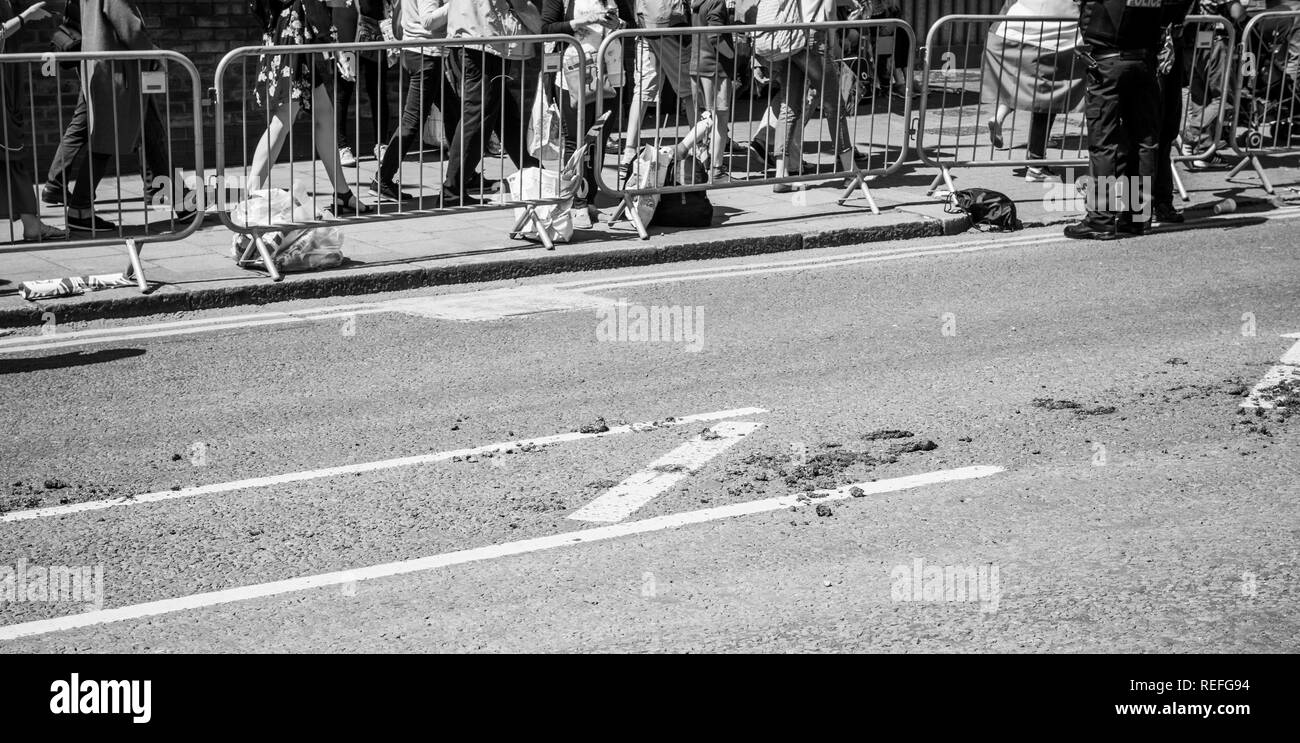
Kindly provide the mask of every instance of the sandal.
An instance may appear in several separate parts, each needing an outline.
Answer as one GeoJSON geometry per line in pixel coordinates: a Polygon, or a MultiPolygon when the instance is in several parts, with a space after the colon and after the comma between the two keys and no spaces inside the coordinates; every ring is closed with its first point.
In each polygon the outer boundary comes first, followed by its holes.
{"type": "Polygon", "coordinates": [[[332,204],[324,207],[324,211],[337,218],[343,218],[347,216],[360,216],[370,214],[375,211],[374,206],[361,201],[357,197],[351,190],[345,193],[336,193],[332,204]],[[344,214],[348,212],[352,214],[344,214]]]}
{"type": "Polygon", "coordinates": [[[1004,145],[1004,141],[1002,137],[1002,129],[1000,124],[993,120],[986,121],[989,132],[991,141],[995,149],[1001,150],[1006,149],[1004,145]]]}
{"type": "Polygon", "coordinates": [[[24,237],[23,242],[43,242],[49,240],[63,240],[69,238],[69,233],[65,230],[43,223],[41,223],[41,230],[38,235],[32,236],[24,233],[24,237]]]}

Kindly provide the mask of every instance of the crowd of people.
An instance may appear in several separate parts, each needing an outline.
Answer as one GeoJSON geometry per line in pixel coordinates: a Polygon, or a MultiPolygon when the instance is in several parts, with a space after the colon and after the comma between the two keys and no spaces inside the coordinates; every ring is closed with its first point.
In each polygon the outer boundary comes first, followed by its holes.
{"type": "MultiPolygon", "coordinates": [[[[855,29],[682,33],[678,29],[901,18],[902,0],[249,0],[248,7],[273,51],[260,56],[247,127],[266,122],[247,169],[249,190],[266,188],[296,121],[309,116],[314,149],[334,192],[324,208],[336,216],[364,215],[427,196],[402,183],[403,162],[414,153],[442,164],[435,206],[448,209],[490,200],[502,187],[481,169],[486,159],[500,155],[520,170],[582,150],[580,122],[595,123],[598,107],[613,114],[603,119],[602,148],[588,148],[573,206],[578,225],[598,220],[598,152],[616,156],[618,183],[631,180],[651,113],[655,142],[667,132],[707,130],[694,151],[712,185],[731,182],[737,157],[747,172],[773,177],[776,192],[792,191],[790,180],[818,170],[804,158],[810,129],[833,158],[831,172],[854,174],[869,161],[872,143],[860,141],[850,124],[863,100],[916,97],[919,85],[905,64],[909,50],[881,28],[865,34],[855,29]],[[296,47],[386,40],[408,45],[362,52],[295,52],[296,47]],[[544,152],[537,120],[553,103],[559,135],[544,152]],[[373,175],[351,179],[369,186],[363,197],[349,186],[348,169],[359,167],[369,151],[375,153],[373,175]],[[547,48],[537,35],[569,35],[578,46],[547,48]],[[629,27],[662,32],[622,37],[607,45],[608,34],[629,27]],[[747,143],[732,139],[740,121],[752,124],[747,143]],[[368,100],[368,133],[361,117],[361,98],[368,100]],[[493,38],[493,42],[455,43],[468,38],[493,38]]],[[[152,175],[172,173],[164,118],[140,88],[142,63],[98,60],[70,67],[68,74],[82,76],[81,95],[42,182],[33,179],[24,85],[16,66],[4,69],[5,207],[28,241],[120,230],[94,211],[96,188],[106,174],[137,161],[150,184],[152,175]],[[67,231],[42,223],[38,201],[64,208],[67,231]]],[[[1082,104],[1091,66],[1079,25],[1080,0],[1006,0],[984,46],[983,89],[990,112],[984,128],[993,147],[1008,148],[1006,122],[1018,110],[1030,116],[1026,148],[1029,160],[1046,160],[1054,121],[1082,104]],[[1034,16],[1067,17],[1070,21],[1017,21],[1034,16]]],[[[1159,150],[1166,159],[1176,137],[1190,155],[1214,150],[1214,120],[1224,100],[1223,66],[1234,63],[1225,34],[1214,35],[1206,64],[1187,65],[1196,39],[1169,28],[1160,55],[1162,115],[1159,150]]],[[[58,51],[147,51],[157,49],[133,0],[72,0],[59,10],[59,32],[75,36],[75,48],[55,42],[58,51]]],[[[46,2],[0,0],[5,40],[51,13],[46,2]]],[[[1239,26],[1245,18],[1242,0],[1197,0],[1191,11],[1220,15],[1239,26]]],[[[1179,221],[1167,184],[1157,175],[1156,220],[1179,221]]],[[[1060,177],[1049,165],[1029,165],[1025,178],[1042,181],[1060,177]]],[[[172,218],[185,221],[197,215],[177,208],[172,218]]]]}

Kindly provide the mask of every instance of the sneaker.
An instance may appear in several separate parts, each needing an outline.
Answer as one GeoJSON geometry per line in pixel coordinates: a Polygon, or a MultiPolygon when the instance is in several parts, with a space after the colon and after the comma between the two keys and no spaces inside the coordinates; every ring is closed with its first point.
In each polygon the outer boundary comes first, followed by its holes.
{"type": "Polygon", "coordinates": [[[1156,223],[1183,223],[1185,220],[1184,214],[1176,209],[1171,202],[1164,204],[1156,204],[1153,206],[1152,221],[1156,223]]]}
{"type": "Polygon", "coordinates": [[[344,147],[339,149],[339,157],[340,165],[344,167],[355,167],[359,164],[356,156],[351,147],[344,147]]]}
{"type": "Polygon", "coordinates": [[[713,168],[710,173],[710,183],[725,183],[731,181],[731,174],[724,168],[719,167],[717,168],[713,168]]]}
{"type": "Polygon", "coordinates": [[[575,200],[570,211],[571,218],[575,229],[584,230],[590,230],[594,225],[594,208],[586,202],[575,200]]]}
{"type": "Polygon", "coordinates": [[[396,182],[390,180],[381,182],[377,177],[371,181],[369,188],[369,193],[383,200],[390,201],[399,202],[408,201],[414,197],[402,191],[396,182]]]}
{"type": "Polygon", "coordinates": [[[1029,166],[1026,168],[1025,179],[1028,182],[1042,182],[1053,179],[1059,179],[1059,175],[1054,169],[1049,166],[1029,166]]]}
{"type": "Polygon", "coordinates": [[[604,152],[607,154],[618,154],[622,153],[624,148],[622,138],[617,135],[611,135],[607,140],[604,147],[604,152]]]}
{"type": "Polygon", "coordinates": [[[52,206],[61,206],[65,204],[68,195],[66,187],[52,183],[47,183],[42,186],[40,197],[42,203],[52,206]]]}
{"type": "Polygon", "coordinates": [[[792,193],[798,190],[803,190],[802,184],[786,183],[780,183],[773,186],[773,192],[779,194],[792,193]]]}
{"type": "Polygon", "coordinates": [[[80,217],[69,214],[66,221],[68,230],[87,232],[99,232],[104,231],[115,232],[119,229],[118,225],[103,219],[98,216],[93,214],[86,217],[80,217]]]}

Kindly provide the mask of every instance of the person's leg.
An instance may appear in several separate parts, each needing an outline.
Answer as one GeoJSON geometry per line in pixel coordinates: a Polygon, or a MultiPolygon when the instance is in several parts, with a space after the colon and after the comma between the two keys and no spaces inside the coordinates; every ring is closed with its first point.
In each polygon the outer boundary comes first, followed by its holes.
{"type": "MultiPolygon", "coordinates": [[[[387,96],[387,80],[388,74],[385,56],[368,53],[360,55],[359,73],[366,89],[374,134],[374,140],[377,144],[388,129],[390,117],[387,96]]],[[[366,147],[358,142],[358,150],[367,151],[366,147]]]]}
{"type": "Polygon", "coordinates": [[[808,52],[803,52],[772,65],[774,78],[779,77],[781,86],[780,105],[781,111],[780,116],[785,129],[784,141],[777,158],[776,174],[778,178],[801,173],[803,166],[803,141],[805,96],[807,89],[807,66],[808,52]]]}
{"type": "Polygon", "coordinates": [[[1093,231],[1114,233],[1118,216],[1114,209],[1112,189],[1119,172],[1121,156],[1126,157],[1129,150],[1129,140],[1121,119],[1120,92],[1117,75],[1114,69],[1119,62],[1117,58],[1099,59],[1097,72],[1089,75],[1085,113],[1089,136],[1090,175],[1094,186],[1084,224],[1093,231]]]}
{"type": "MultiPolygon", "coordinates": [[[[379,189],[393,184],[402,159],[421,144],[422,122],[434,103],[436,93],[441,87],[441,76],[440,64],[437,58],[410,51],[404,51],[402,55],[402,82],[407,92],[400,123],[392,135],[385,150],[378,174],[379,189]]],[[[392,196],[396,194],[380,194],[392,196]]]]}
{"type": "Polygon", "coordinates": [[[486,72],[487,58],[500,59],[483,51],[470,49],[454,51],[454,56],[448,58],[456,68],[460,88],[457,94],[462,103],[460,120],[451,142],[447,168],[444,174],[443,192],[453,199],[463,193],[463,184],[466,174],[474,174],[482,158],[484,117],[492,112],[492,93],[486,72]]]}
{"type": "Polygon", "coordinates": [[[1032,159],[1046,159],[1046,153],[1051,130],[1055,117],[1055,113],[1048,111],[1036,111],[1031,113],[1027,149],[1027,158],[1032,159]]]}
{"type": "MultiPolygon", "coordinates": [[[[334,103],[335,123],[337,134],[336,138],[339,146],[351,149],[360,139],[359,133],[355,131],[354,120],[350,114],[357,90],[358,85],[356,81],[348,80],[337,74],[329,84],[336,96],[334,103]]],[[[359,63],[358,70],[364,69],[364,65],[359,63]]]]}
{"type": "Polygon", "coordinates": [[[647,107],[654,103],[659,97],[660,76],[655,56],[646,37],[636,37],[636,58],[633,76],[633,91],[631,103],[628,109],[625,133],[625,146],[620,160],[625,171],[636,158],[637,152],[640,148],[641,128],[647,107]]]}
{"type": "Polygon", "coordinates": [[[1158,76],[1160,112],[1158,138],[1152,196],[1153,208],[1156,217],[1162,221],[1176,221],[1176,211],[1173,207],[1174,197],[1172,146],[1179,130],[1181,111],[1181,58],[1175,54],[1174,62],[1168,73],[1158,76]]]}
{"type": "Polygon", "coordinates": [[[437,57],[435,63],[441,86],[436,103],[442,119],[445,142],[450,143],[454,136],[462,116],[463,105],[460,95],[460,86],[456,67],[449,63],[450,57],[437,57]]]}
{"type": "Polygon", "coordinates": [[[248,191],[262,190],[266,185],[273,164],[277,159],[290,131],[291,125],[298,113],[298,103],[291,99],[279,105],[271,113],[267,130],[256,146],[249,170],[248,179],[248,191]]]}
{"type": "Polygon", "coordinates": [[[66,198],[66,191],[72,176],[79,171],[82,163],[87,156],[88,130],[89,119],[87,99],[83,93],[79,98],[72,117],[68,122],[50,166],[46,181],[50,196],[58,195],[58,203],[62,203],[66,198]]]}
{"type": "Polygon", "coordinates": [[[93,204],[97,187],[111,165],[113,159],[111,155],[88,152],[81,159],[81,164],[75,175],[75,183],[69,194],[67,201],[67,224],[70,229],[80,231],[117,231],[118,226],[101,218],[94,214],[93,204]]]}
{"type": "Polygon", "coordinates": [[[351,189],[348,183],[341,163],[338,142],[335,133],[335,113],[329,90],[325,83],[314,88],[312,103],[313,124],[316,142],[317,154],[325,167],[326,173],[333,187],[337,199],[351,194],[351,189]]]}
{"type": "Polygon", "coordinates": [[[832,134],[832,149],[836,154],[840,172],[847,172],[854,169],[854,159],[855,147],[849,131],[840,93],[840,63],[830,58],[830,54],[820,49],[811,52],[807,58],[808,63],[806,85],[817,90],[818,107],[832,134]]]}
{"type": "Polygon", "coordinates": [[[683,36],[663,36],[650,40],[651,50],[656,58],[661,78],[666,78],[676,94],[680,105],[686,112],[688,123],[693,127],[698,120],[699,107],[694,99],[689,71],[690,65],[690,49],[682,43],[683,36]]]}
{"type": "Polygon", "coordinates": [[[538,91],[539,79],[535,71],[531,71],[526,63],[518,61],[506,61],[496,58],[500,71],[492,77],[504,76],[504,82],[496,89],[501,97],[498,105],[501,128],[500,133],[504,150],[518,168],[539,167],[541,162],[527,151],[527,121],[532,109],[538,91]]]}
{"type": "Polygon", "coordinates": [[[1123,175],[1127,191],[1127,219],[1142,224],[1142,228],[1149,224],[1152,213],[1152,200],[1153,182],[1157,172],[1161,119],[1161,110],[1156,72],[1153,64],[1145,60],[1129,61],[1123,79],[1123,93],[1121,97],[1121,116],[1129,137],[1130,148],[1123,163],[1123,175]]]}

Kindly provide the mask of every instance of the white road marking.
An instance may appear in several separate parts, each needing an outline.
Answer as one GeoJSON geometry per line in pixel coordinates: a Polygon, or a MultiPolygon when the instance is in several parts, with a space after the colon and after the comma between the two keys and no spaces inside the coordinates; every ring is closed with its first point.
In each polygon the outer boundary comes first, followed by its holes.
{"type": "MultiPolygon", "coordinates": [[[[1043,241],[1042,235],[1027,235],[1018,237],[991,241],[969,241],[933,246],[929,248],[913,245],[863,251],[853,253],[797,258],[759,263],[749,263],[718,267],[682,268],[650,273],[638,273],[636,278],[673,278],[693,274],[709,274],[721,271],[775,268],[786,268],[796,270],[809,265],[823,265],[860,258],[954,248],[1008,246],[1039,243],[1043,241]]],[[[551,286],[563,289],[577,289],[585,291],[585,287],[601,285],[611,280],[607,277],[556,283],[551,286]]]]}
{"type": "MultiPolygon", "coordinates": [[[[129,341],[177,335],[327,319],[353,314],[399,312],[441,319],[466,320],[498,319],[514,315],[570,309],[597,308],[613,300],[579,294],[608,286],[625,286],[627,282],[610,284],[608,279],[588,279],[583,281],[532,285],[479,292],[462,292],[366,303],[320,307],[296,312],[272,312],[56,333],[46,336],[20,336],[0,341],[0,354],[36,351],[100,343],[129,341]]],[[[663,281],[675,281],[681,276],[702,274],[702,278],[743,275],[760,268],[763,273],[834,267],[873,260],[892,260],[950,253],[953,246],[964,251],[1052,242],[1037,236],[1022,236],[993,242],[964,242],[927,248],[913,246],[813,258],[804,258],[725,268],[689,269],[643,275],[641,283],[655,283],[644,279],[657,277],[663,281]]]]}
{"type": "Polygon", "coordinates": [[[12,522],[62,516],[117,507],[123,507],[297,482],[447,461],[457,457],[503,452],[523,446],[543,446],[649,430],[722,420],[766,413],[766,409],[750,407],[612,427],[601,433],[569,433],[489,444],[477,447],[282,474],[130,496],[25,510],[12,511],[0,514],[0,522],[12,522]]]}
{"type": "Polygon", "coordinates": [[[423,296],[384,302],[382,306],[388,310],[435,319],[459,321],[486,321],[549,312],[583,309],[593,310],[605,306],[612,305],[614,301],[577,292],[561,290],[551,285],[542,284],[471,292],[423,296]]]}
{"type": "MultiPolygon", "coordinates": [[[[659,531],[691,525],[809,505],[792,495],[717,507],[523,540],[402,561],[235,588],[0,627],[0,641],[21,638],[275,596],[322,587],[353,584],[364,581],[433,570],[445,567],[659,531]]],[[[813,502],[818,503],[849,498],[853,487],[861,488],[864,496],[892,492],[936,484],[983,478],[1002,472],[1004,468],[993,466],[974,466],[845,486],[813,502]]]]}
{"type": "Polygon", "coordinates": [[[764,424],[751,422],[725,422],[712,427],[709,433],[698,436],[651,463],[644,469],[634,474],[569,516],[569,519],[590,522],[611,523],[620,522],[700,468],[764,424]]]}
{"type": "MultiPolygon", "coordinates": [[[[1274,409],[1278,401],[1273,391],[1280,385],[1289,382],[1300,382],[1300,339],[1280,358],[1280,364],[1271,367],[1249,393],[1247,400],[1241,403],[1240,407],[1247,408],[1274,409]]],[[[1300,333],[1281,336],[1290,339],[1299,339],[1300,333]]]]}
{"type": "Polygon", "coordinates": [[[11,353],[72,347],[98,343],[134,340],[281,324],[336,319],[353,315],[372,314],[390,311],[372,304],[350,305],[337,309],[332,307],[294,313],[270,312],[258,315],[234,316],[242,319],[221,318],[199,321],[185,321],[108,329],[98,329],[63,333],[59,332],[41,336],[23,336],[0,342],[0,353],[11,353]]]}
{"type": "MultiPolygon", "coordinates": [[[[964,241],[929,247],[906,246],[845,254],[722,267],[694,268],[638,275],[627,280],[593,279],[533,285],[481,292],[467,292],[358,304],[327,306],[289,313],[275,312],[61,333],[48,336],[21,336],[0,340],[0,354],[43,350],[98,343],[124,341],[326,319],[347,314],[369,314],[395,311],[440,319],[483,320],[564,310],[600,307],[610,301],[596,296],[583,301],[567,290],[590,292],[678,281],[699,280],[831,268],[868,263],[968,253],[1005,248],[1038,246],[1066,242],[1065,237],[1034,234],[1002,238],[988,242],[964,241]],[[494,292],[489,299],[475,297],[494,292]]],[[[1269,212],[1247,214],[1269,220],[1300,219],[1300,207],[1286,207],[1269,212]]],[[[1204,218],[1208,222],[1241,218],[1241,213],[1204,218]]]]}
{"type": "MultiPolygon", "coordinates": [[[[829,261],[821,263],[765,268],[736,267],[727,269],[714,269],[705,273],[671,275],[646,279],[638,278],[592,285],[581,289],[590,292],[679,281],[705,280],[806,270],[817,270],[870,263],[892,261],[912,258],[980,252],[1000,248],[1023,246],[1032,243],[993,243],[962,248],[933,249],[887,254],[870,254],[866,257],[829,261]]],[[[1062,236],[1054,238],[1041,238],[1031,244],[1041,245],[1065,241],[1069,239],[1062,236]]]]}

